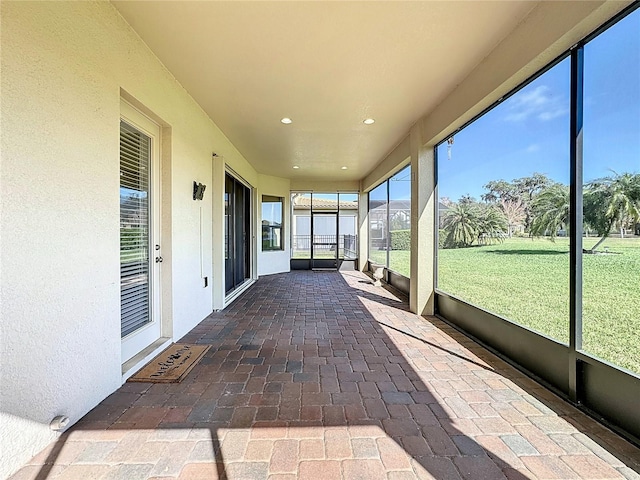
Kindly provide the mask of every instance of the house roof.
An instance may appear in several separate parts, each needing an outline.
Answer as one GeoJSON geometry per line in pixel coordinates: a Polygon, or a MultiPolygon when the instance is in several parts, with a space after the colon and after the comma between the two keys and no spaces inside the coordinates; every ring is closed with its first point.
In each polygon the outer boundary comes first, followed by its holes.
{"type": "MultiPolygon", "coordinates": [[[[319,198],[315,197],[313,200],[313,208],[331,209],[335,210],[339,209],[358,209],[358,202],[352,201],[342,201],[338,202],[337,200],[319,198]]],[[[311,208],[311,197],[301,195],[293,197],[293,204],[294,208],[307,209],[311,208]]]]}
{"type": "Polygon", "coordinates": [[[411,201],[408,199],[404,199],[400,200],[391,200],[387,203],[386,201],[382,200],[374,200],[370,202],[371,210],[385,209],[388,203],[389,211],[405,211],[410,210],[411,206],[411,201]]]}

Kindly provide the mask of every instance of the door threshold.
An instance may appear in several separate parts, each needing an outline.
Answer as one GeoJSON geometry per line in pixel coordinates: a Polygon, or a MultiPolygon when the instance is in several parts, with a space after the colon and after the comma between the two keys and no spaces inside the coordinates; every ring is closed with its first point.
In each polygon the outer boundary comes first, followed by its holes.
{"type": "Polygon", "coordinates": [[[228,306],[238,297],[252,285],[257,281],[254,279],[248,279],[240,285],[226,296],[224,302],[224,309],[228,306]]]}
{"type": "Polygon", "coordinates": [[[161,337],[122,365],[122,381],[123,383],[159,353],[170,345],[172,341],[172,339],[168,337],[161,337]]]}

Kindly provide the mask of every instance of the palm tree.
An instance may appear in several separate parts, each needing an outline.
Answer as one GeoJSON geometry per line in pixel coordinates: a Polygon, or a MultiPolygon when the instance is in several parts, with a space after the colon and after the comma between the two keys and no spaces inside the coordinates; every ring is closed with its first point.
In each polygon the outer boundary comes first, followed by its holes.
{"type": "Polygon", "coordinates": [[[463,202],[451,205],[444,216],[443,224],[443,228],[446,232],[446,236],[444,244],[445,248],[454,248],[471,246],[478,237],[479,233],[480,211],[476,204],[463,202]]]}
{"type": "MultiPolygon", "coordinates": [[[[606,240],[614,226],[619,225],[622,237],[625,224],[638,222],[640,218],[640,174],[632,174],[628,173],[618,174],[614,172],[614,175],[589,182],[584,186],[583,203],[584,223],[590,226],[601,238],[592,248],[584,251],[586,253],[594,253],[599,246],[606,240]]],[[[569,212],[569,188],[560,184],[554,184],[540,192],[533,205],[534,217],[531,230],[533,235],[538,236],[549,234],[553,240],[559,230],[568,226],[569,212]]]]}
{"type": "Polygon", "coordinates": [[[531,224],[531,234],[535,236],[543,236],[548,234],[554,240],[560,229],[567,229],[569,221],[569,208],[570,204],[569,191],[569,187],[556,183],[547,187],[538,194],[532,204],[532,212],[533,220],[531,224]]]}
{"type": "Polygon", "coordinates": [[[636,223],[640,218],[640,174],[633,174],[627,173],[619,174],[613,171],[613,175],[592,181],[586,185],[583,202],[585,221],[594,228],[601,238],[588,252],[593,253],[604,241],[609,235],[613,227],[617,225],[620,230],[621,237],[624,237],[624,226],[631,222],[636,223]]]}
{"type": "Polygon", "coordinates": [[[481,207],[478,225],[478,243],[491,243],[494,241],[502,242],[504,240],[505,232],[508,228],[508,222],[504,213],[498,208],[492,205],[481,207]]]}

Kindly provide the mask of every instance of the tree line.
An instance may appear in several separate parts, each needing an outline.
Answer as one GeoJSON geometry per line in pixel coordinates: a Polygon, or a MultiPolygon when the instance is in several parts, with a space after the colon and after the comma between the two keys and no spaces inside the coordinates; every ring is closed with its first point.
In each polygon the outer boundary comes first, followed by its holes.
{"type": "MultiPolygon", "coordinates": [[[[456,203],[445,197],[440,199],[441,206],[440,225],[441,247],[446,248],[458,248],[501,241],[505,238],[517,234],[539,237],[546,236],[553,240],[560,232],[569,233],[570,190],[568,186],[552,180],[544,174],[534,173],[533,175],[508,181],[502,180],[491,181],[483,186],[485,191],[479,201],[465,194],[456,203]]],[[[595,233],[601,239],[586,253],[594,253],[614,229],[618,229],[622,238],[629,227],[636,229],[640,220],[640,174],[612,172],[612,175],[583,184],[583,231],[595,233]]]]}

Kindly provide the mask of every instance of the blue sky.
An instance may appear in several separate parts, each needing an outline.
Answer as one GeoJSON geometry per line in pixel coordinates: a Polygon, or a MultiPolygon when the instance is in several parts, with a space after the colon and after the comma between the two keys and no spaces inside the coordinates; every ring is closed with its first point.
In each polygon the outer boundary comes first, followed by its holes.
{"type": "Polygon", "coordinates": [[[411,196],[411,169],[409,165],[391,177],[388,182],[386,181],[381,184],[370,192],[369,196],[370,200],[387,200],[387,183],[389,187],[389,196],[390,200],[410,200],[411,196]]]}
{"type": "MultiPolygon", "coordinates": [[[[454,200],[467,193],[479,199],[484,190],[482,186],[491,180],[503,179],[508,181],[540,172],[559,182],[569,184],[569,144],[570,60],[567,58],[456,135],[449,160],[446,143],[438,148],[439,195],[454,200]]],[[[640,9],[631,14],[585,46],[584,121],[584,181],[609,175],[611,171],[640,173],[640,9]]]]}
{"type": "Polygon", "coordinates": [[[394,175],[389,182],[389,196],[391,200],[410,200],[411,194],[411,169],[409,165],[402,170],[394,175]]]}

